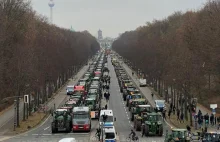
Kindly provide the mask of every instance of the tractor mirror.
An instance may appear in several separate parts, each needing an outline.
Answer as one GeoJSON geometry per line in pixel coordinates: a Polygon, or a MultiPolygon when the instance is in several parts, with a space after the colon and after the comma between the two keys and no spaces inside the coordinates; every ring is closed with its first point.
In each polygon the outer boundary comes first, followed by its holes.
{"type": "Polygon", "coordinates": [[[115,116],[114,121],[116,121],[116,117],[115,116]]]}

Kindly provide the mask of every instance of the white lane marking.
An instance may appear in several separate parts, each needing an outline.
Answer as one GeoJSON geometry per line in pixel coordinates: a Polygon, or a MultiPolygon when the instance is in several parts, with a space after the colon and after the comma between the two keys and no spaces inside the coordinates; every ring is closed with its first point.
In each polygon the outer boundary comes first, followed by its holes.
{"type": "Polygon", "coordinates": [[[43,134],[41,135],[48,136],[53,134],[43,134]]]}
{"type": "Polygon", "coordinates": [[[130,120],[129,123],[131,123],[130,120]]]}
{"type": "Polygon", "coordinates": [[[126,112],[127,114],[127,111],[126,112]]]}
{"type": "Polygon", "coordinates": [[[38,136],[40,134],[31,134],[34,136],[38,136]]]}
{"type": "Polygon", "coordinates": [[[49,126],[43,129],[46,130],[51,127],[49,126]]]}

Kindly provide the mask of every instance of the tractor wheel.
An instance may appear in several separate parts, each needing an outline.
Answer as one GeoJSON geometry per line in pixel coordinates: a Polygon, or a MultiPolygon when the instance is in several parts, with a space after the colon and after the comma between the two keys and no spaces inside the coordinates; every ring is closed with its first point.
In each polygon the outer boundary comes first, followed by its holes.
{"type": "Polygon", "coordinates": [[[137,125],[136,130],[137,131],[141,131],[141,126],[137,125]]]}
{"type": "Polygon", "coordinates": [[[53,121],[51,125],[52,131],[52,133],[56,133],[57,131],[56,126],[54,122],[53,121]]]}
{"type": "Polygon", "coordinates": [[[162,125],[160,126],[159,127],[159,136],[163,136],[163,129],[162,125]]]}
{"type": "Polygon", "coordinates": [[[65,128],[66,126],[66,131],[67,133],[71,132],[70,121],[69,123],[67,120],[66,124],[65,128]]]}
{"type": "Polygon", "coordinates": [[[145,136],[149,136],[149,126],[147,124],[145,127],[145,136]]]}

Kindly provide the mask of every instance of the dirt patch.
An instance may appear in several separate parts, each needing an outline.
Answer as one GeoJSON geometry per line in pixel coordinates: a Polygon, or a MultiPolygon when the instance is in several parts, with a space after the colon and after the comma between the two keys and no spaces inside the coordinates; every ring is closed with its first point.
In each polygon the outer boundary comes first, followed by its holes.
{"type": "Polygon", "coordinates": [[[12,128],[10,132],[7,133],[10,135],[23,133],[31,129],[32,128],[36,127],[38,125],[42,122],[43,122],[44,119],[47,118],[48,114],[41,112],[37,112],[33,113],[30,117],[29,115],[28,120],[24,121],[20,121],[20,127],[16,128],[15,132],[12,128]]]}

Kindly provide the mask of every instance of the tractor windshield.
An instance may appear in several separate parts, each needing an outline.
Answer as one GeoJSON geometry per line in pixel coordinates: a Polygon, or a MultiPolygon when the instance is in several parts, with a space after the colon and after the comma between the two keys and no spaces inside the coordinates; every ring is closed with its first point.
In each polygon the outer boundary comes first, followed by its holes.
{"type": "Polygon", "coordinates": [[[163,118],[159,115],[148,115],[148,121],[161,121],[162,119],[163,118]]]}
{"type": "Polygon", "coordinates": [[[185,136],[184,132],[180,131],[172,131],[172,134],[173,138],[184,138],[185,136]]]}
{"type": "Polygon", "coordinates": [[[94,105],[94,101],[92,100],[86,100],[86,104],[89,105],[94,105]]]}
{"type": "Polygon", "coordinates": [[[141,99],[143,97],[140,95],[131,95],[132,99],[141,99]]]}
{"type": "Polygon", "coordinates": [[[73,117],[75,119],[85,119],[89,118],[89,115],[87,114],[74,114],[73,117]]]}

